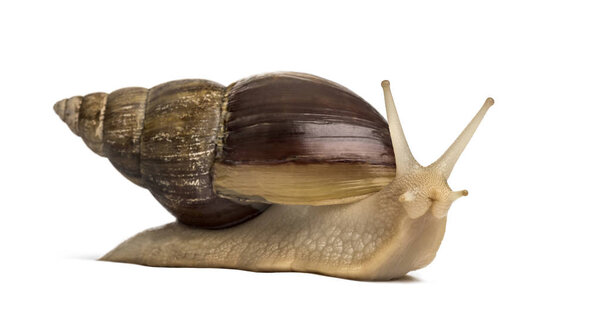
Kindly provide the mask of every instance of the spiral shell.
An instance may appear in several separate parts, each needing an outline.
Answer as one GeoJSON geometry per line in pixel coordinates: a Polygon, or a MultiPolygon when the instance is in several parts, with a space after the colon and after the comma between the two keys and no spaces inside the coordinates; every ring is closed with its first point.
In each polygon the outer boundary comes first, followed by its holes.
{"type": "Polygon", "coordinates": [[[148,189],[158,201],[182,223],[207,228],[219,228],[233,225],[258,215],[272,203],[320,205],[347,203],[363,198],[387,185],[395,175],[394,156],[386,122],[378,112],[360,97],[342,86],[315,76],[298,73],[273,73],[243,79],[226,87],[211,81],[198,79],[173,81],[150,88],[125,88],[109,93],[97,93],[65,99],[55,104],[54,109],[74,133],[82,137],[87,146],[99,155],[107,157],[119,172],[136,184],[148,189]]]}

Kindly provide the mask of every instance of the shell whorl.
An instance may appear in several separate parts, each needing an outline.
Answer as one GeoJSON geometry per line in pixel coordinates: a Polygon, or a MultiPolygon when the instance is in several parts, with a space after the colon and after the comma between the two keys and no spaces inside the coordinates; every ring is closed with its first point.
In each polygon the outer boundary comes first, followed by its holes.
{"type": "Polygon", "coordinates": [[[96,153],[101,156],[105,156],[103,149],[103,127],[104,113],[107,101],[107,93],[93,93],[85,96],[75,96],[68,99],[61,100],[54,105],[54,110],[69,127],[73,133],[81,137],[87,146],[96,153]]]}
{"type": "Polygon", "coordinates": [[[104,113],[103,128],[103,152],[111,162],[123,175],[136,184],[142,186],[144,185],[140,168],[140,144],[145,116],[145,110],[148,93],[148,89],[139,87],[132,87],[116,90],[108,95],[106,109],[104,113]]]}
{"type": "Polygon", "coordinates": [[[108,94],[104,93],[92,93],[85,96],[76,96],[57,102],[54,106],[54,110],[76,135],[80,136],[86,145],[97,154],[104,157],[108,157],[111,162],[124,176],[138,185],[142,185],[141,174],[139,168],[139,143],[143,125],[145,105],[148,90],[144,88],[124,88],[108,94]]]}

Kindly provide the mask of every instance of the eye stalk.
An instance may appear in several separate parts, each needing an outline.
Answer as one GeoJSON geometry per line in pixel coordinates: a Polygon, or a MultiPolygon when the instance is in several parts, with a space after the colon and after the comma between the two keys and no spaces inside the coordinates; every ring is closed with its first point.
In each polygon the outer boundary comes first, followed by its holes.
{"type": "Polygon", "coordinates": [[[451,192],[450,197],[449,195],[449,200],[452,202],[459,198],[464,196],[468,196],[468,194],[469,194],[467,190],[462,190],[460,191],[455,191],[451,192]]]}
{"type": "Polygon", "coordinates": [[[430,208],[433,215],[438,218],[445,217],[451,205],[456,199],[468,195],[468,191],[464,190],[458,191],[452,191],[447,184],[447,180],[450,175],[455,164],[466,146],[472,137],[487,111],[494,103],[493,98],[488,98],[475,116],[454,142],[440,158],[430,165],[426,167],[421,166],[414,158],[407,143],[396,109],[394,101],[391,93],[389,81],[385,80],[381,84],[383,89],[390,133],[396,161],[396,179],[391,183],[401,185],[409,185],[410,189],[405,189],[398,197],[398,201],[405,209],[410,218],[417,218],[425,214],[430,208]]]}
{"type": "Polygon", "coordinates": [[[441,157],[429,166],[440,171],[442,175],[448,178],[450,175],[454,166],[478,127],[489,108],[494,104],[494,100],[491,98],[487,98],[485,102],[481,108],[471,121],[453,143],[441,157]]]}
{"type": "Polygon", "coordinates": [[[421,167],[415,159],[410,150],[399,119],[393,98],[390,87],[390,82],[387,80],[383,80],[381,84],[384,92],[385,105],[388,122],[396,163],[396,176],[409,173],[415,169],[421,167]]]}

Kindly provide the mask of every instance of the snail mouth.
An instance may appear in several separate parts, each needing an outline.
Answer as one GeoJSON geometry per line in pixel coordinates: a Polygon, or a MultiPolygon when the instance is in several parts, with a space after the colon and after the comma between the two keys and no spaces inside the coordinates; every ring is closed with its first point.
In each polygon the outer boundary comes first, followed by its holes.
{"type": "Polygon", "coordinates": [[[419,202],[405,203],[403,206],[408,216],[412,219],[416,219],[421,217],[425,215],[429,210],[435,218],[440,219],[446,217],[449,209],[452,203],[451,202],[431,201],[425,201],[423,202],[419,202]]]}
{"type": "Polygon", "coordinates": [[[450,202],[441,202],[437,201],[432,204],[431,211],[432,215],[437,218],[443,218],[447,216],[449,210],[452,203],[450,202]]]}

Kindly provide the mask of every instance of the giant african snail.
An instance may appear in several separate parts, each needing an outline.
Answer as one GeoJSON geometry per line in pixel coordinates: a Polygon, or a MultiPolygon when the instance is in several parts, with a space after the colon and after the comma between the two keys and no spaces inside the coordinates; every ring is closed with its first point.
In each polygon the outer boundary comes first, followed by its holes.
{"type": "Polygon", "coordinates": [[[355,279],[380,280],[397,278],[432,262],[444,235],[447,211],[455,199],[467,195],[467,191],[452,192],[446,181],[457,160],[493,101],[490,97],[467,127],[445,153],[431,165],[423,168],[412,156],[398,118],[388,82],[382,82],[389,124],[366,102],[344,87],[316,76],[297,73],[274,73],[244,79],[225,87],[207,80],[185,80],[169,82],[152,88],[125,88],[109,94],[99,93],[59,101],[54,107],[55,111],[94,152],[107,157],[120,172],[133,182],[147,189],[180,221],[140,233],[104,256],[103,260],[135,263],[154,266],[221,267],[260,271],[302,271],[355,279]],[[210,231],[201,228],[224,228],[210,231]]]}

